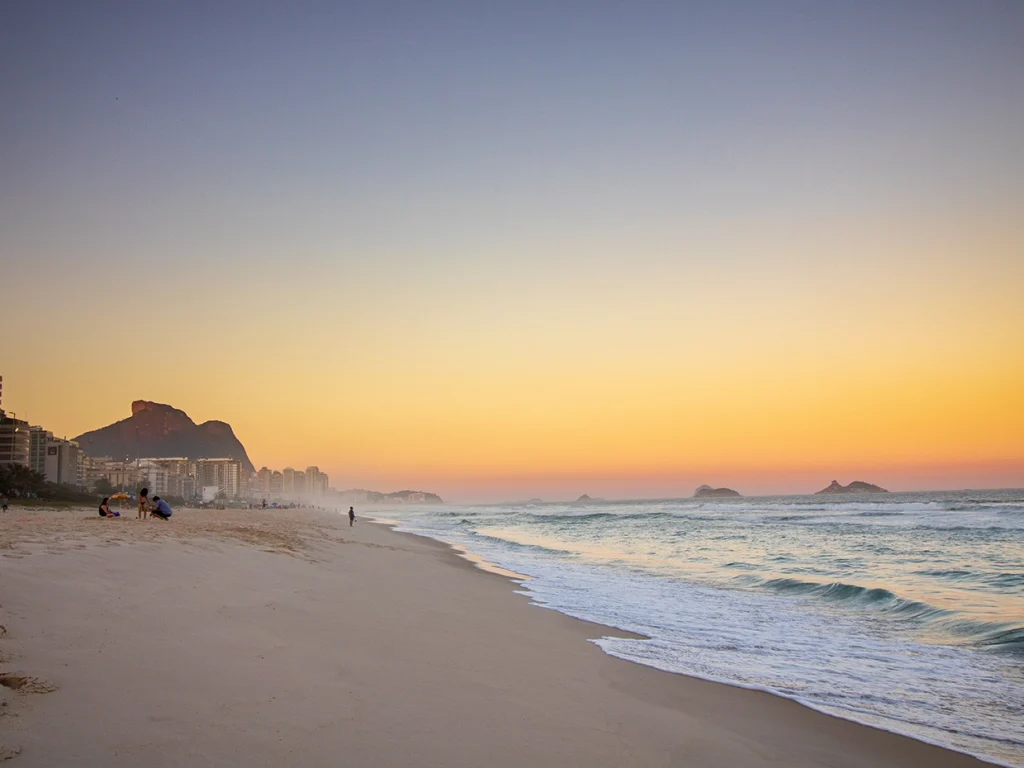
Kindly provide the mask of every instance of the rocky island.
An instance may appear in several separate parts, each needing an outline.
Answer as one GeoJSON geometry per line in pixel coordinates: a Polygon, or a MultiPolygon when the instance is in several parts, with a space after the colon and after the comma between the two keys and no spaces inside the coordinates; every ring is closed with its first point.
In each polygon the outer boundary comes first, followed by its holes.
{"type": "Polygon", "coordinates": [[[709,498],[732,497],[741,497],[742,495],[733,489],[727,488],[713,488],[707,485],[702,485],[694,491],[694,498],[709,498]]]}
{"type": "Polygon", "coordinates": [[[856,481],[844,486],[833,480],[829,486],[819,491],[814,495],[825,494],[847,494],[870,493],[888,493],[887,490],[876,485],[860,481],[856,481]]]}

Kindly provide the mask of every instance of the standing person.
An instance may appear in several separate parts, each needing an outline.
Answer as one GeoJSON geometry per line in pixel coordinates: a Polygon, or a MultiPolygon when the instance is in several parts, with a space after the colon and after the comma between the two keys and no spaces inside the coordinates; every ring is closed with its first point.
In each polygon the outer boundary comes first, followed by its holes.
{"type": "Polygon", "coordinates": [[[148,498],[148,488],[143,487],[139,492],[138,497],[138,519],[144,519],[148,512],[149,501],[148,498]]]}
{"type": "Polygon", "coordinates": [[[171,508],[166,501],[155,495],[152,500],[154,506],[153,507],[150,513],[151,516],[156,516],[164,521],[169,520],[173,513],[171,508]]]}
{"type": "Polygon", "coordinates": [[[354,523],[355,519],[354,507],[350,506],[348,515],[350,524],[350,527],[352,527],[354,523]]]}

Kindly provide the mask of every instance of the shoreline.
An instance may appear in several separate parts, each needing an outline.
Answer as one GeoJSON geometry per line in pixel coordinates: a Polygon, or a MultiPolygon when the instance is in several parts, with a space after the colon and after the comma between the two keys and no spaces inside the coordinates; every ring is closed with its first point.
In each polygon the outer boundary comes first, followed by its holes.
{"type": "MultiPolygon", "coordinates": [[[[906,732],[858,719],[854,713],[846,715],[831,711],[808,700],[793,696],[789,696],[765,686],[748,685],[726,679],[695,675],[666,669],[618,655],[604,649],[599,643],[602,638],[588,638],[588,642],[595,645],[612,658],[665,674],[769,695],[788,702],[793,702],[815,713],[847,722],[862,727],[894,735],[979,761],[983,764],[1007,768],[1019,768],[1008,763],[1002,763],[986,756],[958,749],[906,732]]],[[[532,576],[511,571],[472,552],[468,548],[452,544],[428,535],[397,529],[403,522],[394,520],[380,520],[367,516],[372,524],[385,527],[397,534],[425,539],[446,548],[457,559],[452,562],[459,565],[466,562],[479,572],[502,577],[527,590],[532,576]]],[[[603,623],[552,608],[537,599],[532,593],[516,591],[527,598],[533,606],[549,610],[583,623],[604,629],[607,636],[649,641],[650,637],[627,628],[603,623]]]]}
{"type": "Polygon", "coordinates": [[[24,746],[16,765],[133,765],[159,757],[158,764],[333,763],[343,754],[354,765],[650,765],[735,766],[781,764],[799,766],[932,766],[948,768],[989,765],[967,755],[812,709],[789,698],[647,667],[606,654],[593,639],[630,634],[543,608],[515,589],[508,576],[479,578],[483,571],[443,542],[363,520],[349,530],[338,513],[298,510],[295,514],[177,513],[171,522],[90,520],[58,512],[19,522],[12,513],[0,521],[0,613],[9,635],[0,641],[4,669],[60,686],[46,696],[3,690],[16,712],[0,719],[0,740],[9,747],[24,746]]]}

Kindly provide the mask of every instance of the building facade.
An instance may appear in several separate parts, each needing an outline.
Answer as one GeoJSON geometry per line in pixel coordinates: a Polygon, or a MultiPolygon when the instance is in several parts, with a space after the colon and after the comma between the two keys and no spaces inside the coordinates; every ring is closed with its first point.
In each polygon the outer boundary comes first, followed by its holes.
{"type": "Polygon", "coordinates": [[[0,409],[0,466],[15,465],[30,466],[30,428],[29,423],[7,415],[0,409]]]}
{"type": "Polygon", "coordinates": [[[53,438],[53,434],[39,426],[33,426],[29,428],[30,442],[30,451],[29,466],[32,470],[45,475],[46,451],[48,441],[53,438]]]}
{"type": "Polygon", "coordinates": [[[320,471],[317,466],[309,466],[305,472],[306,496],[311,499],[317,499],[321,498],[326,494],[328,487],[328,475],[320,471]]]}
{"type": "Polygon", "coordinates": [[[271,490],[271,479],[273,472],[265,466],[260,469],[256,475],[256,488],[257,492],[265,496],[270,494],[271,490]]]}
{"type": "Polygon", "coordinates": [[[115,460],[110,457],[94,457],[82,456],[81,466],[84,477],[82,485],[90,490],[94,490],[101,479],[105,480],[114,488],[120,490],[134,492],[145,485],[142,469],[137,461],[115,460]]]}
{"type": "Polygon", "coordinates": [[[206,498],[206,489],[217,488],[216,493],[232,499],[241,498],[244,471],[241,460],[223,458],[221,459],[199,459],[196,463],[196,486],[206,498]]]}
{"type": "Polygon", "coordinates": [[[78,442],[53,437],[51,434],[46,441],[44,464],[44,474],[48,482],[74,486],[78,486],[80,477],[80,465],[83,454],[78,442]]]}
{"type": "Polygon", "coordinates": [[[183,457],[173,457],[171,458],[154,458],[140,459],[135,462],[139,469],[142,483],[149,491],[151,496],[171,496],[189,500],[197,495],[197,462],[183,457]]]}

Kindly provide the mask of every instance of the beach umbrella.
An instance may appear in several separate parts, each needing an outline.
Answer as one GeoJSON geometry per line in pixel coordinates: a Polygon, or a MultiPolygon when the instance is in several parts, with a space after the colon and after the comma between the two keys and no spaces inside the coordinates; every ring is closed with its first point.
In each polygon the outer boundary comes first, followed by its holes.
{"type": "Polygon", "coordinates": [[[119,492],[109,497],[110,500],[126,500],[130,498],[130,495],[125,492],[119,492]]]}

